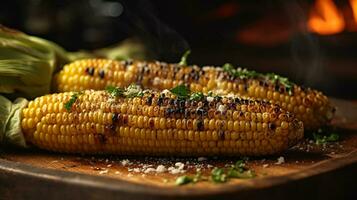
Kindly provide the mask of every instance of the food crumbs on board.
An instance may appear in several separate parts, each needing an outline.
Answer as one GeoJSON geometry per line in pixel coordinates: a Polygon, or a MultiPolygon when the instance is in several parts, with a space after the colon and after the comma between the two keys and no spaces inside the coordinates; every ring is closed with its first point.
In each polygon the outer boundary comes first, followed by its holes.
{"type": "Polygon", "coordinates": [[[276,160],[278,161],[274,164],[279,165],[280,165],[284,163],[285,163],[285,158],[281,156],[276,160]]]}

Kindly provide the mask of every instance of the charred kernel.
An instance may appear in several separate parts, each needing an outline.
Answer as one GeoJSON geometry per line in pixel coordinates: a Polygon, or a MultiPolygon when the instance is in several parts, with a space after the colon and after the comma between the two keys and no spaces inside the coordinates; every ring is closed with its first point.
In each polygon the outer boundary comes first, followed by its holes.
{"type": "Polygon", "coordinates": [[[225,138],[225,136],[224,131],[219,131],[218,134],[218,136],[220,140],[224,140],[225,138]]]}
{"type": "Polygon", "coordinates": [[[125,114],[122,118],[122,124],[125,125],[128,123],[128,116],[126,115],[125,114]]]}
{"type": "Polygon", "coordinates": [[[86,68],[85,72],[89,75],[92,76],[94,75],[95,69],[93,67],[90,67],[86,68]]]}
{"type": "Polygon", "coordinates": [[[100,78],[103,79],[105,76],[105,71],[102,69],[98,71],[100,72],[98,73],[100,78]]]}
{"type": "Polygon", "coordinates": [[[202,120],[198,120],[197,123],[197,128],[199,131],[203,131],[204,129],[204,122],[202,120]]]}
{"type": "Polygon", "coordinates": [[[100,134],[96,134],[95,136],[98,140],[100,144],[105,144],[107,140],[106,136],[104,134],[98,133],[100,134]]]}
{"type": "Polygon", "coordinates": [[[112,122],[114,123],[118,122],[119,118],[119,114],[117,113],[113,113],[112,118],[112,122]]]}
{"type": "Polygon", "coordinates": [[[270,130],[275,130],[276,129],[276,125],[274,123],[270,123],[269,122],[268,127],[270,130]]]}
{"type": "Polygon", "coordinates": [[[149,96],[146,100],[146,104],[148,105],[152,105],[152,101],[153,97],[149,96]]]}

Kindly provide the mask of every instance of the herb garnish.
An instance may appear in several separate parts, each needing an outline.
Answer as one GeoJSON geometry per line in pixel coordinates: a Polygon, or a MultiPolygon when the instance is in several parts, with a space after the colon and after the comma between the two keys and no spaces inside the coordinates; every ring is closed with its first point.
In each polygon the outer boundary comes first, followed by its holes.
{"type": "Polygon", "coordinates": [[[192,93],[190,96],[190,100],[198,101],[203,99],[204,98],[204,94],[201,92],[194,92],[196,93],[192,93]]]}
{"type": "Polygon", "coordinates": [[[107,92],[110,93],[111,96],[116,97],[123,96],[124,94],[124,92],[125,90],[121,88],[112,86],[107,86],[106,89],[107,92]]]}
{"type": "Polygon", "coordinates": [[[191,177],[193,176],[188,176],[186,175],[178,177],[175,182],[176,185],[184,185],[190,183],[196,183],[202,180],[201,172],[197,172],[195,176],[191,177]]]}
{"type": "Polygon", "coordinates": [[[189,55],[191,52],[190,50],[187,50],[183,55],[181,58],[181,62],[180,60],[179,65],[183,66],[187,66],[187,59],[189,55]]]}
{"type": "Polygon", "coordinates": [[[186,98],[190,95],[190,91],[189,88],[184,85],[180,84],[182,85],[179,85],[169,90],[171,91],[171,92],[180,98],[186,98]]]}
{"type": "Polygon", "coordinates": [[[288,80],[288,78],[280,76],[276,74],[272,73],[265,74],[259,73],[253,70],[248,70],[244,68],[235,68],[232,64],[228,63],[227,63],[223,65],[223,70],[229,74],[229,75],[240,78],[240,79],[247,78],[253,78],[260,77],[264,79],[268,80],[274,83],[274,84],[279,83],[285,87],[286,91],[288,91],[289,95],[292,95],[293,83],[288,80]]]}
{"type": "Polygon", "coordinates": [[[126,97],[130,98],[137,97],[141,97],[145,94],[144,93],[140,87],[140,86],[133,84],[132,84],[125,88],[125,89],[117,87],[111,86],[106,87],[106,90],[111,96],[116,97],[126,97]]]}
{"type": "Polygon", "coordinates": [[[130,85],[125,89],[124,94],[126,97],[131,98],[138,97],[142,97],[144,94],[142,90],[139,85],[133,84],[130,85]]]}
{"type": "Polygon", "coordinates": [[[314,132],[313,134],[313,138],[314,138],[316,144],[318,145],[325,144],[330,142],[334,142],[338,141],[340,137],[339,138],[339,134],[335,133],[331,133],[328,135],[322,135],[321,132],[322,134],[322,129],[319,129],[317,133],[314,132]]]}
{"type": "Polygon", "coordinates": [[[81,93],[75,92],[77,93],[72,94],[71,98],[64,104],[64,106],[67,111],[71,111],[71,109],[73,105],[77,99],[78,97],[81,93]]]}
{"type": "Polygon", "coordinates": [[[211,178],[214,183],[222,183],[226,182],[228,177],[223,168],[214,168],[211,173],[211,178]]]}
{"type": "Polygon", "coordinates": [[[244,160],[238,160],[235,164],[235,165],[230,168],[229,168],[227,172],[222,168],[215,168],[212,172],[211,178],[213,182],[217,183],[221,183],[225,182],[231,178],[236,178],[240,179],[251,178],[255,177],[255,173],[254,171],[247,168],[244,160]]]}

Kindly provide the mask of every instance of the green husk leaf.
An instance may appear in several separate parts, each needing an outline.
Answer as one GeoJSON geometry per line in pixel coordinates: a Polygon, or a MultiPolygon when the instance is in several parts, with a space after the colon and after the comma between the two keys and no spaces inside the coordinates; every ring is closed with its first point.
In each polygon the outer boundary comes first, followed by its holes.
{"type": "Polygon", "coordinates": [[[9,100],[6,98],[0,95],[0,147],[1,147],[6,144],[7,145],[8,144],[23,147],[27,147],[24,136],[21,130],[21,110],[27,105],[28,101],[24,98],[20,98],[16,99],[13,103],[9,100]]]}
{"type": "Polygon", "coordinates": [[[183,66],[187,66],[188,65],[187,60],[187,59],[191,52],[190,50],[187,50],[183,55],[181,58],[180,63],[179,61],[179,65],[183,66]]]}

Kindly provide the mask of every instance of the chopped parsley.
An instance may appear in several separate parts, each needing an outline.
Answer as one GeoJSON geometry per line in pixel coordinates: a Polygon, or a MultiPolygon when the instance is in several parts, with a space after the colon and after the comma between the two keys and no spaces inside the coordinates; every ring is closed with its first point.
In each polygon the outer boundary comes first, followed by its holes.
{"type": "Polygon", "coordinates": [[[197,172],[195,176],[191,177],[193,176],[188,176],[186,175],[178,177],[175,182],[176,185],[184,185],[190,183],[196,183],[200,181],[201,180],[203,180],[201,174],[201,172],[197,172]]]}
{"type": "Polygon", "coordinates": [[[222,183],[226,182],[228,177],[223,168],[214,168],[211,173],[211,178],[214,183],[222,183]]]}
{"type": "Polygon", "coordinates": [[[130,98],[137,97],[141,97],[145,94],[144,93],[140,87],[140,86],[133,84],[132,84],[125,88],[125,89],[117,87],[111,86],[106,87],[106,90],[111,96],[116,97],[126,97],[130,98]]]}
{"type": "MultiPolygon", "coordinates": [[[[335,142],[339,140],[340,138],[339,134],[335,133],[332,133],[328,135],[324,135],[317,133],[313,133],[313,137],[314,139],[316,144],[318,145],[325,144],[331,142],[335,142]]],[[[321,133],[323,131],[317,131],[321,133]]],[[[320,128],[319,130],[321,130],[320,128]]]]}
{"type": "Polygon", "coordinates": [[[278,83],[284,86],[289,95],[292,95],[293,83],[288,80],[288,78],[280,76],[276,74],[272,73],[265,74],[259,73],[253,70],[248,70],[244,68],[235,68],[232,64],[228,63],[227,63],[223,65],[223,70],[233,77],[236,77],[241,79],[246,78],[253,78],[260,77],[264,79],[268,80],[274,83],[274,84],[278,83]]]}
{"type": "Polygon", "coordinates": [[[71,98],[64,104],[64,106],[67,111],[71,111],[71,109],[73,105],[76,101],[78,98],[78,96],[82,93],[75,92],[77,93],[72,94],[71,98]]]}
{"type": "Polygon", "coordinates": [[[190,93],[190,92],[189,88],[184,85],[179,85],[175,87],[170,90],[171,92],[172,93],[179,97],[180,98],[185,98],[189,97],[190,93]]]}
{"type": "Polygon", "coordinates": [[[204,98],[204,94],[201,92],[195,92],[190,95],[190,100],[198,101],[203,99],[204,98]]]}
{"type": "Polygon", "coordinates": [[[193,182],[193,178],[189,176],[185,175],[183,176],[181,176],[176,179],[175,184],[178,185],[183,185],[193,182]]]}
{"type": "Polygon", "coordinates": [[[213,182],[218,183],[223,183],[227,181],[231,178],[236,178],[241,179],[252,178],[256,176],[254,171],[247,168],[244,160],[238,160],[235,164],[235,165],[230,168],[229,168],[227,172],[222,168],[216,168],[212,171],[211,178],[213,182]]]}
{"type": "Polygon", "coordinates": [[[189,55],[191,52],[190,50],[187,50],[183,55],[181,58],[181,62],[180,60],[179,65],[183,66],[187,66],[187,59],[189,55]]]}
{"type": "Polygon", "coordinates": [[[106,90],[109,94],[110,93],[111,96],[116,97],[123,96],[124,94],[125,89],[124,91],[124,89],[112,86],[108,86],[107,88],[106,86],[106,90]]]}
{"type": "Polygon", "coordinates": [[[145,94],[144,93],[140,87],[141,86],[134,84],[132,84],[128,86],[125,90],[124,95],[129,98],[140,97],[141,97],[145,94]]]}

